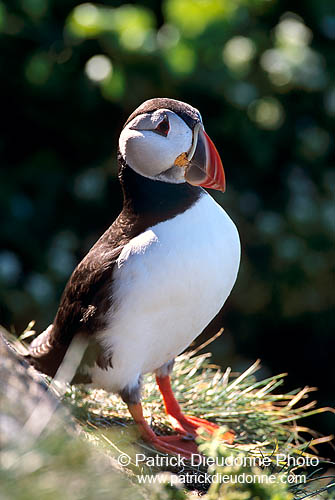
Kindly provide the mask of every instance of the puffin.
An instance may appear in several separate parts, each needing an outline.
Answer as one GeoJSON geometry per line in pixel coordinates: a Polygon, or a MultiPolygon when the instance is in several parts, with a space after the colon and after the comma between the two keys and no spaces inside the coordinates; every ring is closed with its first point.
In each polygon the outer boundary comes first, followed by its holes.
{"type": "MultiPolygon", "coordinates": [[[[236,281],[240,260],[240,241],[236,226],[224,210],[204,188],[225,191],[225,174],[218,151],[205,131],[200,112],[189,104],[169,98],[154,98],[144,102],[129,116],[120,134],[118,152],[118,177],[123,193],[123,207],[120,214],[74,270],[66,285],[53,323],[30,343],[27,359],[36,369],[52,377],[59,373],[66,360],[70,367],[71,384],[84,384],[118,394],[127,405],[143,439],[162,452],[189,457],[198,450],[194,439],[200,426],[212,434],[219,426],[204,419],[184,414],[172,391],[170,377],[175,359],[207,328],[220,312],[236,281]],[[141,379],[148,372],[154,372],[168,417],[176,433],[168,436],[156,434],[144,418],[141,402],[141,379]],[[84,347],[79,358],[66,357],[75,341],[84,347]]],[[[230,441],[234,433],[228,431],[222,438],[230,441]]]]}

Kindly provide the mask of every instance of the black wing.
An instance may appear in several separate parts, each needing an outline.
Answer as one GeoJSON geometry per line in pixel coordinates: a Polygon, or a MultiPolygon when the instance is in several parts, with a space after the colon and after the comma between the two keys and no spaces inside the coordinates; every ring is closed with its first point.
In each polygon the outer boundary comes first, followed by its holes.
{"type": "Polygon", "coordinates": [[[127,224],[121,214],[111,227],[106,231],[76,268],[70,278],[64,290],[56,316],[52,325],[35,339],[30,346],[28,359],[37,369],[51,376],[55,375],[75,335],[79,334],[88,340],[90,350],[84,356],[85,364],[91,364],[96,363],[104,369],[111,365],[111,359],[106,359],[95,339],[95,334],[106,326],[106,313],[112,305],[112,283],[114,266],[124,246],[136,233],[135,227],[127,224]]]}

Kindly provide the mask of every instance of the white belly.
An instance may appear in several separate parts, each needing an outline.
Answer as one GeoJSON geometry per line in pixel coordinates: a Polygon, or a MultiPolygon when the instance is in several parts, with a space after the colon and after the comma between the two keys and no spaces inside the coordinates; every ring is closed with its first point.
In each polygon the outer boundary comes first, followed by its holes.
{"type": "Polygon", "coordinates": [[[113,275],[112,295],[113,305],[109,313],[109,327],[98,335],[105,349],[112,353],[113,368],[106,371],[95,366],[92,375],[94,384],[109,391],[119,391],[125,387],[136,385],[139,375],[155,370],[178,355],[199,335],[221,308],[228,296],[235,282],[239,266],[240,254],[240,245],[238,233],[234,224],[222,208],[209,195],[204,194],[190,209],[170,220],[157,224],[129,242],[122,251],[113,275]]]}

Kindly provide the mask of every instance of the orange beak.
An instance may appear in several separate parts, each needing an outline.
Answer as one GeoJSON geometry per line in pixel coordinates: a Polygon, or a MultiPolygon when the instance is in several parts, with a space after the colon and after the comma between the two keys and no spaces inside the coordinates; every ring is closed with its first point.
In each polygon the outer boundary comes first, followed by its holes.
{"type": "Polygon", "coordinates": [[[217,150],[214,144],[204,130],[202,124],[198,123],[195,127],[193,133],[193,143],[188,155],[188,164],[185,170],[185,180],[190,184],[218,190],[225,191],[225,175],[221,159],[217,150]]]}

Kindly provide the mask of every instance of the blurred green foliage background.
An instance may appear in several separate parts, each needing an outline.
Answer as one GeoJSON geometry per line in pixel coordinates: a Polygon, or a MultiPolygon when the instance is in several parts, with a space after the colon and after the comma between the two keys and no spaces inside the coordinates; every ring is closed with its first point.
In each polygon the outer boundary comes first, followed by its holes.
{"type": "MultiPolygon", "coordinates": [[[[37,331],[44,329],[53,319],[62,290],[74,267],[118,214],[121,206],[121,195],[117,180],[116,147],[121,127],[128,115],[144,100],[157,96],[176,98],[188,102],[200,110],[207,130],[222,156],[227,178],[227,193],[211,193],[237,223],[242,241],[242,262],[238,281],[226,307],[224,336],[213,345],[216,361],[240,369],[259,356],[271,372],[289,371],[291,387],[308,384],[320,387],[319,399],[324,403],[332,404],[331,388],[334,384],[334,317],[331,296],[331,254],[334,249],[334,202],[331,195],[335,182],[335,172],[331,165],[332,143],[330,129],[335,113],[334,69],[335,7],[333,0],[171,0],[107,1],[83,3],[73,0],[0,0],[0,57],[2,109],[0,144],[1,166],[0,202],[1,230],[0,273],[1,322],[19,332],[33,319],[37,319],[37,331]]],[[[317,427],[327,433],[334,429],[334,421],[328,416],[321,416],[317,427]]]]}

